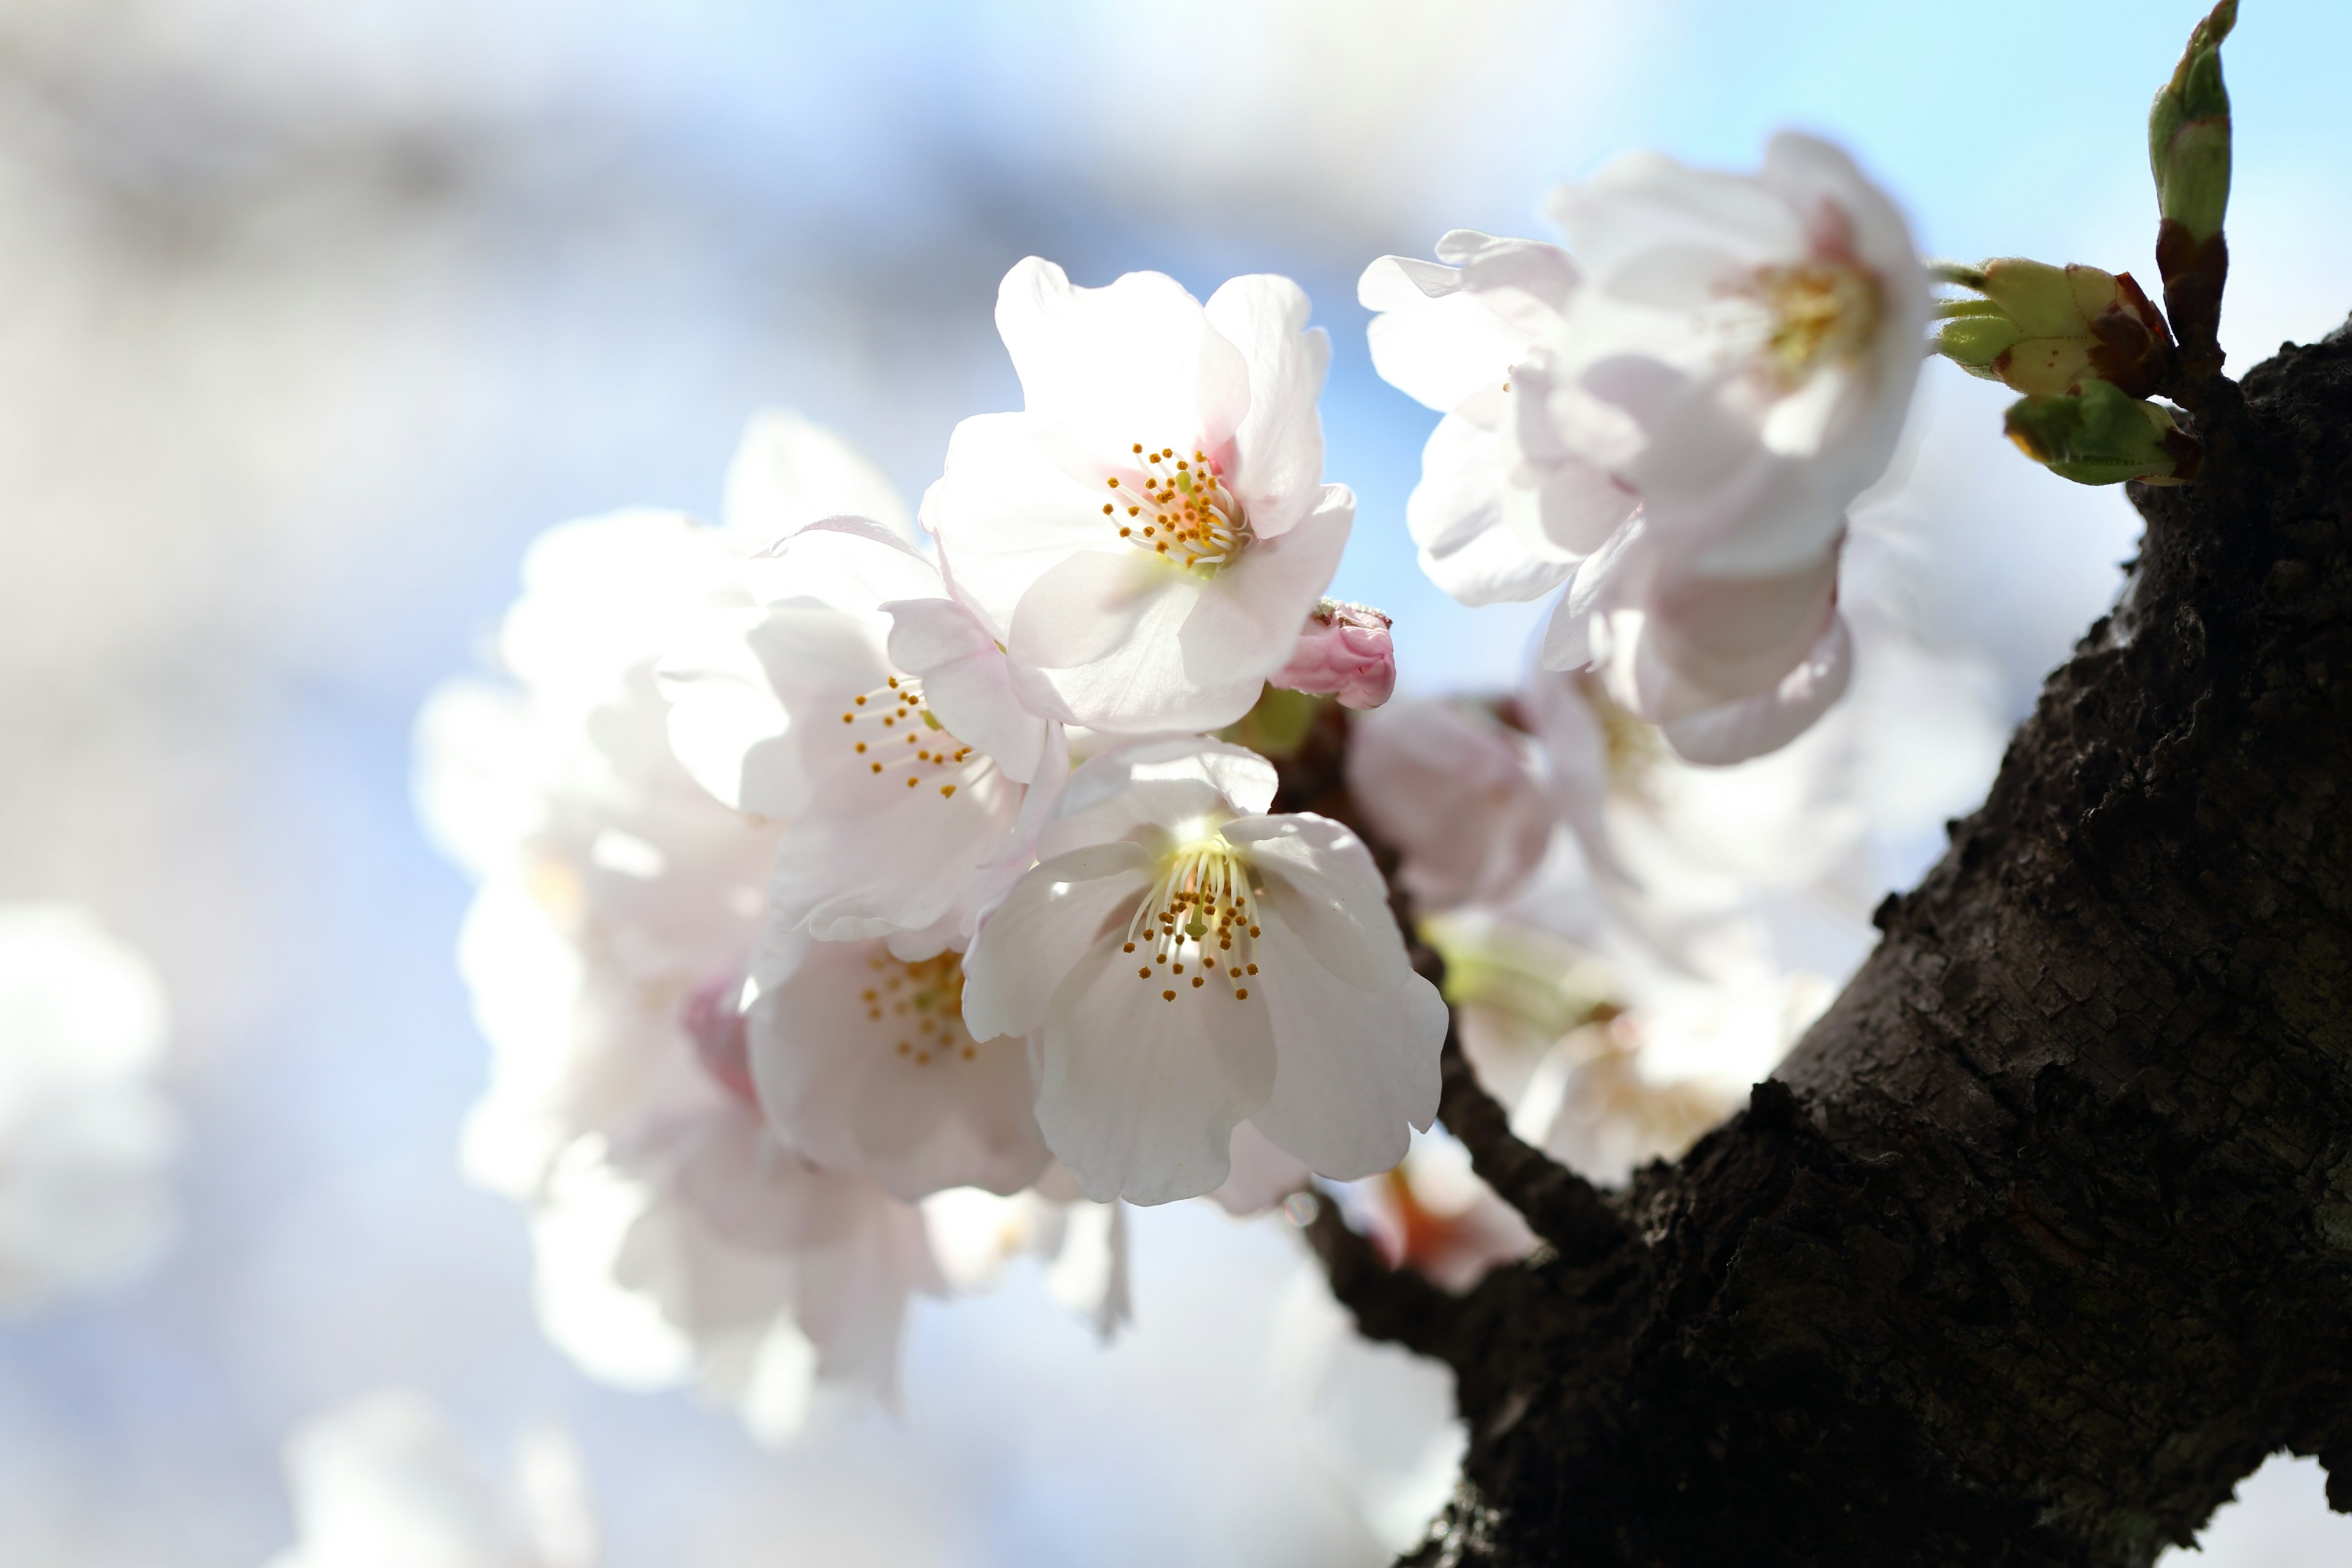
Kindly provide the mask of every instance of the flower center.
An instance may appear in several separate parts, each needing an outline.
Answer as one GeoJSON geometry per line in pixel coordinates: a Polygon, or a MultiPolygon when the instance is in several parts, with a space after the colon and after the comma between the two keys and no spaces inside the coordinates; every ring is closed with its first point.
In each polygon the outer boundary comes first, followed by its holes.
{"type": "Polygon", "coordinates": [[[1763,306],[1768,315],[1759,361],[1768,376],[1785,391],[1801,385],[1826,363],[1860,361],[1874,340],[1884,313],[1883,291],[1877,277],[1850,258],[1835,255],[1819,255],[1792,266],[1759,268],[1748,279],[1747,291],[1763,306]]]}
{"type": "Polygon", "coordinates": [[[1196,449],[1189,458],[1178,458],[1171,447],[1148,452],[1139,442],[1131,450],[1142,466],[1139,481],[1113,474],[1105,480],[1115,499],[1103,504],[1103,514],[1117,521],[1118,535],[1139,549],[1154,553],[1187,569],[1211,575],[1247,548],[1255,539],[1239,502],[1223,485],[1214,464],[1196,449]]]}
{"type": "Polygon", "coordinates": [[[865,762],[869,775],[881,787],[919,792],[927,784],[935,787],[940,798],[951,798],[960,788],[975,784],[994,768],[993,759],[958,741],[925,706],[919,681],[892,676],[884,686],[856,696],[841,716],[853,753],[865,762]]]}
{"type": "Polygon", "coordinates": [[[861,993],[870,1021],[893,1024],[898,1031],[895,1053],[920,1068],[937,1060],[973,1060],[978,1047],[963,1024],[961,1007],[963,982],[961,954],[950,951],[928,959],[905,962],[883,952],[867,960],[873,978],[861,993]]]}
{"type": "Polygon", "coordinates": [[[1160,988],[1162,999],[1172,1002],[1181,991],[1205,989],[1213,981],[1237,1000],[1250,997],[1249,979],[1259,972],[1255,946],[1261,931],[1250,914],[1252,889],[1244,858],[1221,838],[1192,842],[1172,852],[1163,860],[1159,877],[1132,918],[1123,951],[1136,962],[1138,978],[1160,988]]]}

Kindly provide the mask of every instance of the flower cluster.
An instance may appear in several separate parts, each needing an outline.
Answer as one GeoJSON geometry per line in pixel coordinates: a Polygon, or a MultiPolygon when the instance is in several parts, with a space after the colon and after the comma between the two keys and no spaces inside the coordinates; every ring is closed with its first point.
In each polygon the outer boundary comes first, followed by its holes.
{"type": "Polygon", "coordinates": [[[643,511],[568,524],[538,542],[501,643],[509,684],[456,683],[428,706],[420,734],[425,815],[481,882],[463,961],[499,1068],[467,1139],[474,1177],[532,1205],[548,1332],[587,1367],[622,1384],[695,1380],[763,1432],[793,1431],[830,1388],[887,1394],[908,1299],[986,1282],[1009,1250],[1051,1254],[1055,1289],[1107,1331],[1126,1314],[1125,1227],[1117,1205],[1261,1189],[1261,1208],[1309,1174],[1349,1180],[1390,1169],[1434,1115],[1445,1005],[1412,967],[1369,849],[1339,822],[1276,811],[1273,765],[1208,732],[1244,718],[1274,681],[1369,708],[1394,685],[1386,617],[1323,597],[1352,521],[1349,492],[1322,481],[1318,401],[1328,344],[1286,279],[1237,279],[1203,304],[1150,273],[1089,290],[1033,259],[1005,279],[998,316],[1027,395],[1024,412],[966,420],[914,529],[867,466],[822,431],[779,415],[756,423],[730,480],[724,525],[643,511]]]}
{"type": "Polygon", "coordinates": [[[1853,648],[1837,607],[1838,564],[1849,504],[1886,468],[1910,403],[1928,312],[1928,282],[1900,214],[1840,151],[1810,136],[1780,134],[1753,177],[1694,170],[1639,153],[1554,196],[1551,209],[1575,249],[1456,230],[1439,242],[1439,265],[1393,256],[1375,262],[1362,279],[1375,364],[1388,381],[1446,415],[1431,437],[1407,519],[1432,579],[1466,604],[1531,598],[1567,584],[1542,647],[1547,668],[1596,670],[1614,702],[1659,726],[1668,746],[1693,762],[1729,763],[1779,748],[1809,726],[1846,689],[1853,648]]]}
{"type": "Polygon", "coordinates": [[[1837,942],[1864,919],[1874,763],[1860,714],[1917,706],[1888,682],[1934,664],[1862,600],[1840,607],[1849,504],[1888,462],[1921,350],[1926,280],[1894,208],[1833,148],[1783,136],[1753,179],[1636,160],[1555,204],[1580,249],[1452,234],[1435,265],[1388,258],[1365,276],[1376,363],[1444,414],[1406,519],[1434,580],[1470,603],[1566,590],[1529,676],[1509,699],[1399,701],[1389,617],[1326,596],[1354,519],[1350,492],[1325,481],[1318,405],[1329,348],[1288,280],[1243,277],[1202,302],[1155,273],[1086,289],[1034,258],[1005,277],[995,312],[1024,407],[962,422],[915,518],[838,440],[783,415],[757,421],[730,479],[724,524],[637,511],[568,525],[539,542],[501,642],[508,683],[445,689],[422,724],[425,816],[480,882],[463,958],[499,1067],[466,1145],[473,1176],[531,1205],[548,1332],[585,1366],[625,1384],[693,1380],[768,1434],[793,1431],[835,1390],[888,1395],[910,1300],[984,1287],[1019,1252],[1046,1258],[1053,1290],[1107,1333],[1128,1315],[1126,1205],[1209,1196],[1237,1215],[1264,1212],[1320,1179],[1396,1261],[1457,1290],[1533,1240],[1433,1121],[1452,1000],[1472,1062],[1525,1137],[1602,1181],[1695,1139],[1772,1064],[1826,995],[1822,979],[1776,949],[1787,908],[1811,902],[1837,942]],[[1344,780],[1316,774],[1349,819],[1279,809],[1276,754],[1345,736],[1344,780]],[[1417,972],[1361,824],[1397,857],[1396,888],[1449,964],[1447,996],[1417,972]],[[1858,636],[1883,657],[1855,678],[1858,636]]]}

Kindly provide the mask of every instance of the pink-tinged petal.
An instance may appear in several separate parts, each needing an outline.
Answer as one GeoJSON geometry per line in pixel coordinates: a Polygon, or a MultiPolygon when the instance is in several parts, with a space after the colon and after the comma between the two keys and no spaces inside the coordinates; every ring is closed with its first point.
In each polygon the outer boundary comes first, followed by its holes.
{"type": "Polygon", "coordinates": [[[1035,777],[1045,755],[1052,721],[1028,712],[1017,700],[1005,656],[971,609],[949,599],[928,598],[891,602],[883,607],[894,620],[887,645],[891,664],[921,682],[926,706],[956,738],[986,752],[1008,777],[1024,784],[1035,777]]]}
{"type": "Polygon", "coordinates": [[[1243,853],[1265,887],[1259,902],[1281,909],[1286,927],[1321,965],[1349,984],[1371,991],[1392,986],[1399,973],[1409,972],[1402,938],[1390,910],[1384,883],[1363,842],[1338,822],[1307,813],[1243,817],[1223,826],[1223,837],[1243,853]]]}
{"type": "Polygon", "coordinates": [[[1150,854],[1138,844],[1116,842],[1086,847],[1050,858],[1025,874],[980,928],[965,958],[964,1022],[976,1039],[1030,1035],[1041,1025],[1065,976],[1111,921],[1129,917],[1150,884],[1150,854]]]}
{"type": "Polygon", "coordinates": [[[1307,694],[1335,696],[1345,708],[1370,710],[1386,703],[1395,689],[1396,666],[1391,618],[1375,609],[1325,599],[1308,615],[1287,663],[1268,680],[1274,686],[1307,694]]]}
{"type": "Polygon", "coordinates": [[[1400,878],[1413,897],[1417,912],[1432,913],[1467,902],[1500,902],[1520,889],[1536,871],[1549,846],[1556,816],[1554,804],[1537,776],[1530,747],[1491,717],[1449,702],[1413,700],[1369,714],[1352,729],[1347,763],[1349,787],[1370,828],[1403,857],[1400,878]]]}
{"type": "Polygon", "coordinates": [[[1252,275],[1231,279],[1216,290],[1204,308],[1209,325],[1235,347],[1248,369],[1248,410],[1234,431],[1226,477],[1261,543],[1284,535],[1310,511],[1321,498],[1324,445],[1317,405],[1328,372],[1330,340],[1321,329],[1307,330],[1309,302],[1296,282],[1276,275],[1252,275]]]}
{"type": "MultiPolygon", "coordinates": [[[[1220,692],[1259,685],[1281,668],[1294,647],[1300,625],[1330,584],[1350,534],[1355,498],[1344,486],[1325,486],[1315,511],[1280,539],[1257,541],[1204,585],[1176,638],[1186,683],[1220,692]]],[[[1147,729],[1212,728],[1239,718],[1256,699],[1254,689],[1241,709],[1226,719],[1193,725],[1157,722],[1147,729]]],[[[1126,732],[1143,732],[1147,725],[1122,725],[1126,732]]]]}
{"type": "Polygon", "coordinates": [[[1094,1200],[1156,1204],[1204,1194],[1225,1181],[1233,1128],[1265,1105],[1276,1079],[1276,1049],[1266,1008],[1255,1000],[1238,1000],[1222,986],[1199,989],[1139,976],[1119,950],[1123,933],[1113,930],[1079,957],[1055,997],[1038,1038],[1038,1120],[1050,1147],[1094,1200]]]}
{"type": "Polygon", "coordinates": [[[1438,1060],[1448,1023],[1448,1009],[1434,987],[1410,970],[1400,942],[1379,987],[1368,987],[1334,973],[1318,960],[1328,943],[1306,942],[1288,926],[1295,900],[1271,896],[1260,907],[1259,972],[1253,979],[1252,1006],[1261,993],[1272,1019],[1276,1058],[1274,1090],[1251,1121],[1270,1140],[1327,1177],[1350,1180],[1391,1168],[1405,1155],[1412,1130],[1428,1128],[1436,1112],[1440,1089],[1438,1060]]]}
{"type": "Polygon", "coordinates": [[[1073,286],[1060,267],[1033,257],[1013,267],[1001,286],[995,320],[1023,385],[1026,416],[1037,427],[1086,433],[1080,443],[1108,455],[1126,452],[1131,444],[1201,447],[1213,452],[1227,443],[1249,409],[1249,371],[1239,351],[1210,328],[1202,306],[1171,278],[1154,272],[1129,273],[1097,289],[1073,286]]]}
{"type": "Polygon", "coordinates": [[[908,772],[899,764],[876,777],[845,742],[835,742],[845,758],[817,786],[818,808],[789,825],[777,844],[770,887],[770,919],[788,930],[805,927],[821,941],[838,941],[929,927],[954,910],[1002,856],[1021,807],[1022,787],[975,760],[963,765],[908,772]]]}
{"type": "Polygon", "coordinates": [[[773,543],[811,522],[844,515],[870,519],[902,539],[914,538],[914,523],[902,497],[873,464],[837,436],[791,410],[770,408],[753,415],[727,471],[721,513],[728,532],[757,547],[773,543]]]}
{"type": "Polygon", "coordinates": [[[750,1065],[762,1108],[780,1136],[818,1165],[874,1179],[908,1201],[946,1187],[970,1185],[1010,1194],[1034,1180],[1049,1158],[1033,1112],[1034,1091],[1025,1047],[1017,1038],[973,1042],[961,1025],[957,997],[930,994],[943,980],[961,984],[951,959],[908,966],[875,942],[809,943],[798,970],[760,996],[749,1022],[750,1065]]]}
{"type": "Polygon", "coordinates": [[[1206,1195],[1235,1218],[1246,1218],[1268,1212],[1286,1196],[1306,1187],[1314,1173],[1307,1163],[1275,1144],[1249,1121],[1235,1126],[1231,1144],[1229,1173],[1225,1182],[1206,1195]]]}
{"type": "Polygon", "coordinates": [[[1843,694],[1851,679],[1853,655],[1850,635],[1843,616],[1835,618],[1819,644],[1770,690],[1743,700],[1695,713],[1660,726],[1667,744],[1686,762],[1727,766],[1776,750],[1798,737],[1843,694]]]}
{"type": "Polygon", "coordinates": [[[1576,569],[1572,555],[1534,544],[1511,524],[1506,511],[1508,472],[1503,437],[1450,414],[1433,432],[1423,452],[1423,478],[1408,500],[1405,519],[1423,571],[1443,591],[1466,605],[1535,599],[1560,584],[1576,569]]]}
{"type": "Polygon", "coordinates": [[[1041,454],[1028,416],[1005,413],[966,418],[952,432],[943,474],[924,495],[920,521],[940,541],[943,569],[955,596],[972,606],[1000,641],[1009,633],[1016,606],[1034,581],[1074,552],[1116,547],[1118,535],[1100,511],[1103,491],[1073,479],[1041,454]]]}
{"type": "Polygon", "coordinates": [[[1623,686],[1629,707],[1661,722],[1771,691],[1827,635],[1835,615],[1838,555],[1833,550],[1796,573],[1767,577],[1721,577],[1666,570],[1662,563],[1653,574],[1640,602],[1642,617],[1633,637],[1633,658],[1613,657],[1607,667],[1613,691],[1623,686]]]}

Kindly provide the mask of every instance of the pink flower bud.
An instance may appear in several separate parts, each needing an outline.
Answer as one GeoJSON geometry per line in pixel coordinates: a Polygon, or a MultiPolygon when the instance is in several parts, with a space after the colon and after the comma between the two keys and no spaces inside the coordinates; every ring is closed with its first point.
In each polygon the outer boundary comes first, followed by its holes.
{"type": "Polygon", "coordinates": [[[1344,707],[1360,710],[1375,709],[1388,700],[1395,684],[1395,661],[1388,616],[1365,606],[1324,598],[1308,614],[1289,662],[1269,680],[1273,686],[1308,694],[1336,696],[1344,707]]]}
{"type": "Polygon", "coordinates": [[[757,1105],[757,1098],[749,1066],[747,1020],[739,1002],[744,981],[740,974],[722,974],[704,984],[688,997],[681,1010],[681,1023],[694,1046],[700,1063],[711,1078],[743,1104],[757,1105]]]}

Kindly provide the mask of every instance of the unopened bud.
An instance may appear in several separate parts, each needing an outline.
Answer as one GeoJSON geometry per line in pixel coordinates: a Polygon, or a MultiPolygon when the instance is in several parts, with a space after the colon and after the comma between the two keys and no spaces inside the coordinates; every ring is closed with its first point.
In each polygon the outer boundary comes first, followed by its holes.
{"type": "Polygon", "coordinates": [[[2236,21],[2237,0],[2222,0],[2196,26],[2170,79],[2156,97],[2149,119],[2150,159],[2163,219],[2179,224],[2191,241],[2201,241],[2221,231],[2231,180],[2231,110],[2221,69],[2220,47],[2236,21]]]}
{"type": "Polygon", "coordinates": [[[2138,479],[2155,485],[2179,484],[2194,477],[2201,460],[2201,447],[2176,426],[2169,413],[2159,405],[2134,398],[2109,383],[2089,379],[2075,395],[2025,397],[2011,407],[2004,421],[2007,434],[2024,452],[2062,478],[2089,486],[2138,479]]]}
{"type": "Polygon", "coordinates": [[[2169,367],[2172,343],[2161,314],[2128,273],[2116,275],[2086,265],[2058,267],[2022,258],[1998,258],[1974,268],[1948,268],[1944,279],[1979,291],[1980,298],[1944,303],[1936,348],[1969,373],[2032,395],[2055,396],[2074,392],[2087,378],[2105,381],[2137,397],[2156,390],[2169,367]]]}
{"type": "Polygon", "coordinates": [[[1396,673],[1390,617],[1376,609],[1324,598],[1308,614],[1289,662],[1269,680],[1274,687],[1308,694],[1334,696],[1345,707],[1360,710],[1374,709],[1386,702],[1393,691],[1396,673]]]}

